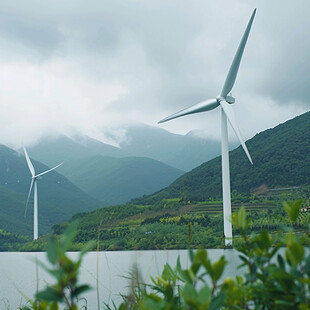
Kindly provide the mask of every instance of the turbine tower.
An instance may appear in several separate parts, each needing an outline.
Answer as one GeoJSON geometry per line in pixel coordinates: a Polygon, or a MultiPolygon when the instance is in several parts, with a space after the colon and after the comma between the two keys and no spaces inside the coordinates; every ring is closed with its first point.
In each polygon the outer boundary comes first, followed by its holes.
{"type": "Polygon", "coordinates": [[[253,164],[251,157],[239,131],[234,112],[233,107],[235,100],[231,95],[228,95],[231,91],[234,85],[245,46],[249,35],[256,11],[256,8],[252,14],[235,55],[229,70],[223,87],[220,93],[216,98],[207,100],[189,107],[167,117],[157,123],[161,123],[190,114],[208,111],[212,110],[219,106],[221,109],[221,141],[222,163],[222,179],[223,201],[224,233],[226,246],[232,245],[232,235],[231,212],[231,202],[230,181],[229,160],[228,141],[227,118],[231,125],[241,144],[251,164],[253,164]]]}
{"type": "Polygon", "coordinates": [[[24,146],[24,152],[28,166],[32,176],[32,178],[29,191],[26,205],[25,210],[25,215],[26,217],[27,208],[32,189],[33,185],[34,187],[34,240],[38,239],[38,202],[37,183],[37,179],[41,176],[48,173],[62,165],[63,163],[60,164],[50,169],[36,175],[34,167],[31,161],[25,148],[24,146]]]}

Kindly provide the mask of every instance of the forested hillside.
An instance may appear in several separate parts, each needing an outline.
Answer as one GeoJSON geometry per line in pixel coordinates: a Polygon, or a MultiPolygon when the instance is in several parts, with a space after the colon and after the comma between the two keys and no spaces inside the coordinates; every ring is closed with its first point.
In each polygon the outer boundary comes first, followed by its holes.
{"type": "MultiPolygon", "coordinates": [[[[223,247],[223,222],[221,191],[221,165],[219,157],[182,176],[168,187],[152,195],[137,199],[128,204],[100,209],[93,212],[75,215],[71,221],[77,221],[79,229],[75,244],[76,248],[89,240],[100,239],[100,248],[105,250],[185,248],[189,246],[196,247],[223,247]]],[[[287,224],[284,218],[283,202],[301,200],[298,207],[309,207],[310,197],[310,113],[306,113],[272,129],[267,130],[257,135],[247,142],[248,147],[253,159],[254,165],[250,164],[246,156],[240,147],[231,152],[232,192],[232,212],[234,213],[244,205],[250,219],[250,231],[265,229],[275,232],[282,226],[287,224]]],[[[306,228],[310,217],[310,212],[302,212],[294,228],[298,230],[306,228]]],[[[23,250],[36,250],[41,248],[44,243],[44,238],[39,244],[28,243],[23,250]]],[[[56,224],[53,228],[55,234],[60,234],[69,223],[56,224]]],[[[233,234],[239,234],[235,229],[233,234]]]]}
{"type": "MultiPolygon", "coordinates": [[[[0,228],[12,232],[16,232],[32,236],[33,226],[33,195],[31,197],[26,218],[24,216],[24,212],[31,179],[31,175],[26,163],[26,160],[24,156],[5,146],[0,145],[0,209],[1,213],[0,222],[0,228]]],[[[93,210],[101,206],[97,201],[72,184],[69,180],[55,171],[43,176],[38,181],[39,217],[39,230],[40,234],[47,233],[54,224],[68,219],[77,212],[81,212],[93,210]]],[[[45,171],[49,168],[38,161],[32,160],[37,173],[45,171]]]]}
{"type": "Polygon", "coordinates": [[[185,172],[167,165],[163,163],[149,158],[139,157],[132,157],[116,158],[98,155],[87,158],[68,161],[60,170],[66,177],[85,192],[91,196],[101,201],[102,205],[114,205],[124,203],[133,198],[143,195],[152,193],[168,185],[185,172]]]}
{"type": "MultiPolygon", "coordinates": [[[[70,221],[54,225],[53,229],[54,235],[61,235],[71,222],[76,222],[77,228],[77,234],[72,249],[77,250],[90,240],[97,240],[100,250],[135,250],[158,249],[176,249],[192,247],[196,248],[201,247],[205,248],[224,247],[223,228],[223,213],[222,201],[213,199],[197,203],[190,203],[178,198],[173,199],[164,199],[152,205],[142,205],[128,204],[102,208],[91,212],[76,214],[70,221]]],[[[277,192],[270,192],[254,195],[233,195],[232,202],[232,213],[236,213],[243,205],[250,221],[249,230],[255,232],[265,229],[275,232],[288,223],[283,206],[283,202],[302,199],[304,203],[298,202],[298,207],[310,205],[310,185],[301,188],[277,192]]],[[[24,245],[20,250],[33,251],[44,249],[47,238],[43,237],[36,242],[31,242],[24,245]]],[[[294,229],[301,230],[308,226],[310,218],[310,212],[301,212],[294,229]]],[[[238,231],[234,228],[234,236],[238,235],[238,231]]]]}
{"type": "MultiPolygon", "coordinates": [[[[266,131],[259,133],[251,139],[246,142],[248,148],[253,160],[253,167],[249,162],[241,146],[230,152],[231,184],[232,191],[236,191],[242,193],[248,193],[253,192],[262,185],[266,188],[270,188],[300,186],[306,184],[310,184],[310,112],[306,113],[266,131]]],[[[221,196],[221,158],[218,157],[210,161],[183,175],[168,187],[150,196],[134,200],[135,203],[153,203],[164,198],[169,198],[180,197],[184,194],[189,200],[198,201],[203,201],[211,197],[221,196]]]]}
{"type": "Polygon", "coordinates": [[[88,194],[96,199],[100,200],[102,206],[105,206],[125,203],[130,199],[144,195],[150,194],[167,186],[185,172],[163,162],[150,158],[134,156],[128,156],[127,152],[89,137],[77,137],[74,139],[64,136],[60,136],[56,138],[47,138],[35,146],[28,149],[29,155],[38,160],[50,166],[53,166],[65,160],[65,164],[58,168],[57,171],[66,177],[74,184],[88,194]]]}

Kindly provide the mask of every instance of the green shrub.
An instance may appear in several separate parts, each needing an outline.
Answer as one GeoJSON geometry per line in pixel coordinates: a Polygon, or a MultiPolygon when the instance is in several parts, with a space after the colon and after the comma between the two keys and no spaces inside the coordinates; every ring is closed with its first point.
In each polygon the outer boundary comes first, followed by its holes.
{"type": "Polygon", "coordinates": [[[85,284],[79,284],[78,281],[79,272],[83,256],[94,246],[93,242],[84,245],[80,252],[77,260],[75,261],[69,258],[67,252],[72,246],[73,240],[77,231],[76,226],[73,224],[69,226],[61,237],[57,239],[53,236],[49,238],[46,252],[48,261],[51,266],[47,266],[40,262],[41,267],[49,273],[55,280],[55,284],[47,286],[43,290],[36,293],[34,302],[29,300],[30,306],[23,307],[23,310],[55,310],[62,309],[61,306],[65,306],[65,309],[70,310],[77,310],[77,299],[79,295],[90,289],[89,285],[85,284]]]}
{"type": "Polygon", "coordinates": [[[167,264],[159,277],[151,278],[152,284],[142,284],[136,281],[132,294],[124,297],[123,303],[119,306],[119,310],[130,309],[157,310],[180,309],[195,309],[199,310],[206,309],[271,309],[275,310],[292,309],[310,309],[310,254],[307,250],[309,243],[309,230],[293,233],[293,224],[297,221],[302,201],[285,203],[284,207],[289,219],[291,226],[286,227],[278,234],[271,235],[267,230],[262,230],[259,235],[248,236],[248,229],[250,222],[246,216],[245,209],[241,208],[238,213],[233,215],[232,222],[239,232],[243,241],[239,242],[238,251],[242,263],[238,268],[247,268],[242,276],[238,276],[234,279],[230,278],[221,279],[226,263],[224,255],[218,261],[211,263],[206,250],[189,251],[191,265],[189,269],[183,269],[178,258],[175,270],[167,264]]]}
{"type": "MultiPolygon", "coordinates": [[[[243,207],[237,213],[233,214],[232,221],[240,236],[236,238],[237,248],[241,262],[239,268],[243,268],[242,273],[234,278],[223,278],[223,273],[227,262],[224,255],[216,262],[211,261],[206,250],[189,251],[191,266],[187,269],[182,269],[179,257],[174,269],[167,263],[160,276],[151,278],[151,284],[145,284],[140,281],[137,273],[131,276],[132,290],[131,294],[123,297],[123,303],[118,307],[112,302],[114,309],[125,310],[129,309],[154,310],[185,309],[183,310],[250,309],[265,310],[310,309],[310,265],[309,238],[309,224],[305,230],[295,231],[302,201],[285,203],[284,208],[288,217],[288,226],[282,227],[280,232],[271,234],[266,230],[262,230],[258,235],[249,235],[248,230],[251,224],[243,207]]],[[[81,251],[78,258],[75,262],[68,257],[66,252],[70,247],[77,231],[74,226],[70,226],[60,239],[50,238],[47,248],[47,255],[51,268],[41,264],[55,279],[55,284],[47,287],[36,294],[35,301],[30,302],[30,306],[22,309],[47,310],[57,310],[64,305],[66,309],[73,310],[77,309],[76,297],[90,288],[88,285],[78,285],[78,275],[83,255],[94,245],[88,243],[81,251]]],[[[111,309],[109,305],[105,305],[107,309],[111,309]]]]}

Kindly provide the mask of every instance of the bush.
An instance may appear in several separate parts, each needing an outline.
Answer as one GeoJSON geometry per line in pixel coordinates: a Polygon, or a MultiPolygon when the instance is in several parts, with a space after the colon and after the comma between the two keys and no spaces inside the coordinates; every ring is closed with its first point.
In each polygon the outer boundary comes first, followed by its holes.
{"type": "Polygon", "coordinates": [[[68,257],[67,252],[71,247],[72,243],[77,231],[76,226],[73,224],[69,226],[61,237],[57,239],[53,236],[50,237],[47,244],[47,249],[46,253],[50,267],[40,263],[41,267],[47,271],[51,275],[55,278],[55,284],[48,286],[44,289],[36,293],[34,302],[29,300],[30,306],[26,306],[21,309],[26,310],[59,310],[61,306],[65,306],[65,309],[70,310],[77,310],[77,297],[81,294],[91,288],[86,284],[79,285],[78,280],[79,271],[83,256],[94,246],[93,242],[84,245],[80,252],[77,261],[73,261],[68,257]]]}
{"type": "Polygon", "coordinates": [[[230,278],[221,279],[226,263],[224,255],[218,261],[211,263],[206,250],[189,251],[191,265],[189,269],[182,269],[179,258],[174,270],[167,264],[160,276],[151,279],[152,285],[142,284],[136,281],[131,295],[124,297],[124,301],[118,309],[147,309],[151,310],[170,309],[258,309],[310,309],[310,256],[305,249],[309,244],[309,230],[293,233],[293,226],[298,217],[302,201],[287,203],[284,207],[292,226],[283,228],[280,234],[272,235],[264,229],[259,235],[249,236],[247,232],[250,223],[246,216],[245,209],[241,208],[239,212],[233,215],[233,223],[241,234],[242,241],[238,247],[239,255],[242,263],[239,267],[247,267],[243,276],[238,276],[234,279],[230,278]]]}
{"type": "MultiPolygon", "coordinates": [[[[114,309],[125,310],[159,310],[180,309],[184,310],[249,309],[271,309],[275,310],[296,309],[310,309],[310,254],[308,250],[309,244],[309,226],[303,231],[294,231],[295,224],[298,219],[302,201],[285,203],[284,208],[287,214],[289,225],[276,234],[270,234],[267,230],[263,230],[257,235],[249,235],[248,230],[250,223],[243,208],[233,215],[232,222],[241,235],[237,238],[239,256],[242,262],[238,268],[246,268],[245,272],[234,279],[230,278],[221,279],[227,262],[223,256],[216,262],[211,261],[206,250],[189,251],[191,266],[187,269],[182,269],[179,257],[174,269],[167,263],[160,276],[151,278],[152,284],[144,284],[140,282],[138,274],[131,276],[132,292],[129,296],[123,296],[123,303],[118,307],[113,303],[114,309]]],[[[78,259],[75,263],[68,257],[66,253],[73,241],[76,231],[75,227],[70,226],[59,240],[51,237],[48,243],[47,252],[48,260],[52,267],[41,266],[55,278],[56,283],[37,293],[35,301],[30,302],[30,306],[22,309],[47,310],[55,310],[60,309],[60,305],[65,305],[66,309],[73,310],[77,309],[76,300],[77,296],[89,289],[88,285],[78,285],[78,275],[83,255],[94,245],[89,243],[81,251],[78,259]]],[[[107,309],[111,309],[109,305],[105,305],[107,309]]]]}

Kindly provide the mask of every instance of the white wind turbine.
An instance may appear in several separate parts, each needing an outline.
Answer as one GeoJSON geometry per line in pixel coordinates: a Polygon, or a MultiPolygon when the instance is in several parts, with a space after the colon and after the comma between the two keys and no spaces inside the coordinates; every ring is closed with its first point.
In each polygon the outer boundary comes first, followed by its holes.
{"type": "Polygon", "coordinates": [[[37,183],[37,179],[41,176],[48,173],[62,165],[63,163],[60,164],[50,169],[36,175],[35,170],[30,159],[26,150],[24,146],[24,152],[28,166],[32,176],[32,178],[28,195],[25,211],[25,215],[26,217],[27,208],[32,189],[33,184],[34,186],[34,240],[38,239],[38,202],[37,183]]]}
{"type": "Polygon", "coordinates": [[[233,97],[228,95],[231,91],[234,85],[243,53],[254,18],[256,12],[256,8],[252,14],[242,38],[232,63],[228,73],[223,87],[220,93],[216,98],[207,100],[189,107],[167,117],[157,123],[161,123],[183,116],[190,114],[213,110],[214,109],[219,106],[221,107],[221,131],[222,171],[222,179],[223,201],[224,232],[225,240],[225,245],[232,245],[231,203],[230,180],[229,162],[228,141],[227,118],[237,136],[251,164],[253,164],[251,157],[243,140],[239,131],[234,112],[233,107],[235,100],[233,97]]]}

